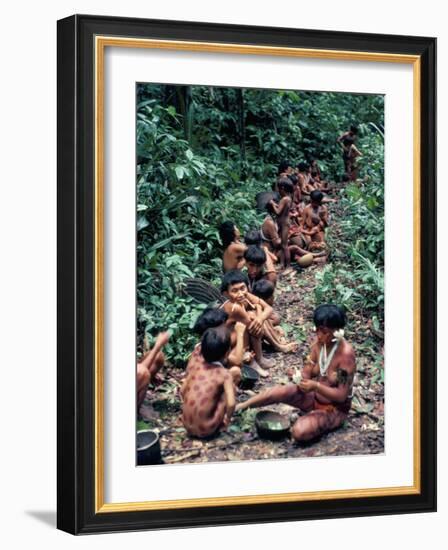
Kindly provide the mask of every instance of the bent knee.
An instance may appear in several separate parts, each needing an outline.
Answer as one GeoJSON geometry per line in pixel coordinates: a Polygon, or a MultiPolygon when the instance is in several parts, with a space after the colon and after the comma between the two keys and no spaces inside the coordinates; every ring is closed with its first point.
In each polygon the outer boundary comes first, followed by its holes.
{"type": "Polygon", "coordinates": [[[305,422],[298,420],[294,425],[291,430],[291,434],[294,440],[298,442],[305,442],[314,439],[320,435],[320,430],[310,427],[307,422],[305,422]]]}

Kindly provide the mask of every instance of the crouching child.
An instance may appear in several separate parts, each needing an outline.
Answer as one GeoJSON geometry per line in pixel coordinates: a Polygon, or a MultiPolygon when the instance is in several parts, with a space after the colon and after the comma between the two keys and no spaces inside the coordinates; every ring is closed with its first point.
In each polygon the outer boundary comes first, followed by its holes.
{"type": "Polygon", "coordinates": [[[231,331],[225,326],[206,329],[201,340],[201,355],[205,361],[198,361],[187,369],[187,376],[181,389],[182,403],[182,421],[185,428],[190,435],[202,438],[212,436],[228,426],[235,408],[235,391],[232,376],[224,366],[231,349],[231,331]]]}

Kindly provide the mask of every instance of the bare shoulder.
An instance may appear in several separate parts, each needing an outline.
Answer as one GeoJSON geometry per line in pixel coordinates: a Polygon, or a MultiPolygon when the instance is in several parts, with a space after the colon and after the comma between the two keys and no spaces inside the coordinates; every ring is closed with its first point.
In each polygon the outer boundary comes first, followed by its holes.
{"type": "Polygon", "coordinates": [[[234,251],[235,252],[239,252],[243,251],[244,252],[247,248],[247,247],[244,243],[238,242],[234,242],[229,245],[228,250],[234,251]]]}
{"type": "Polygon", "coordinates": [[[356,369],[356,361],[355,352],[352,345],[348,342],[345,339],[341,347],[340,356],[341,361],[344,365],[345,369],[352,372],[356,369]]]}
{"type": "Polygon", "coordinates": [[[310,355],[313,360],[315,360],[318,358],[319,352],[319,348],[318,343],[316,338],[312,344],[310,350],[310,355]]]}
{"type": "Polygon", "coordinates": [[[257,304],[261,303],[262,300],[260,298],[249,292],[247,292],[246,297],[251,303],[256,305],[257,304]]]}

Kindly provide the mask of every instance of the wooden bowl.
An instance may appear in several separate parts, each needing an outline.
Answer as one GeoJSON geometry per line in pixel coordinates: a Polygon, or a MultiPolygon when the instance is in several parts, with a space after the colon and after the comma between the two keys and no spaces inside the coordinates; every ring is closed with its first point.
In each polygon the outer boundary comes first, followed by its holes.
{"type": "Polygon", "coordinates": [[[255,384],[259,379],[259,375],[257,371],[248,365],[244,365],[241,370],[241,378],[240,387],[243,389],[252,389],[255,385],[255,384]]]}
{"type": "Polygon", "coordinates": [[[162,464],[160,442],[158,433],[149,429],[147,430],[142,430],[137,432],[137,465],[162,464]]]}
{"type": "Polygon", "coordinates": [[[255,417],[255,423],[258,434],[260,438],[265,439],[275,440],[283,438],[288,435],[290,428],[290,419],[287,417],[271,410],[261,410],[255,417]]]}

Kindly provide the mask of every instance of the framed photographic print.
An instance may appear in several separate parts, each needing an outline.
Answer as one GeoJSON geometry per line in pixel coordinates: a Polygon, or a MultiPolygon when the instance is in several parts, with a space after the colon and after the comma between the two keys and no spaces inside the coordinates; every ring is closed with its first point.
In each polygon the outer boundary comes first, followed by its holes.
{"type": "Polygon", "coordinates": [[[428,38],[75,15],[58,22],[58,527],[73,534],[435,511],[436,505],[436,444],[435,39],[428,38]]]}

